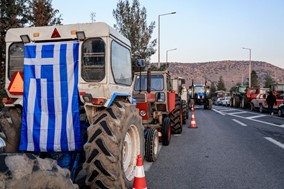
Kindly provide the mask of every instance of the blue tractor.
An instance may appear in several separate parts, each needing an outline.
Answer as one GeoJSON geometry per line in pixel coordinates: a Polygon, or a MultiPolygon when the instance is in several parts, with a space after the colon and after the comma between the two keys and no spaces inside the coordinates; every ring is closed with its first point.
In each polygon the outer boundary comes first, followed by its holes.
{"type": "Polygon", "coordinates": [[[190,100],[189,103],[189,107],[191,107],[195,105],[203,105],[205,110],[206,109],[211,110],[212,108],[212,101],[210,91],[210,87],[206,85],[206,81],[205,84],[193,84],[193,81],[191,86],[189,86],[189,96],[190,100]]]}

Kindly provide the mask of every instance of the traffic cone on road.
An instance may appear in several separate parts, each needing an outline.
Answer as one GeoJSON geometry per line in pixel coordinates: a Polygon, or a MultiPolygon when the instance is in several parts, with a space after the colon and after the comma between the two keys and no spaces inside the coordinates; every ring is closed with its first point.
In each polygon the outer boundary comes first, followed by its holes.
{"type": "Polygon", "coordinates": [[[135,169],[135,174],[134,178],[133,189],[147,189],[145,175],[143,165],[143,161],[141,155],[138,155],[137,157],[137,161],[135,169]]]}
{"type": "Polygon", "coordinates": [[[190,128],[197,128],[196,122],[195,119],[194,112],[193,110],[192,115],[191,121],[189,127],[190,128]]]}

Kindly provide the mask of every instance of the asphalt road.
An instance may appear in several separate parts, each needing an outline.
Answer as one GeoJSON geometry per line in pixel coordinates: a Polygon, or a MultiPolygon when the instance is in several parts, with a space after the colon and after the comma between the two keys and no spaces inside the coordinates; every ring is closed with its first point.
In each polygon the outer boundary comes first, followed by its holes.
{"type": "MultiPolygon", "coordinates": [[[[195,108],[195,118],[197,125],[197,129],[188,128],[190,122],[190,118],[184,126],[182,135],[172,135],[171,145],[161,147],[157,162],[151,163],[145,162],[144,167],[148,189],[284,189],[284,118],[238,109],[234,109],[225,107],[215,106],[212,111],[195,108]]],[[[192,117],[190,112],[189,118],[192,117]]]]}

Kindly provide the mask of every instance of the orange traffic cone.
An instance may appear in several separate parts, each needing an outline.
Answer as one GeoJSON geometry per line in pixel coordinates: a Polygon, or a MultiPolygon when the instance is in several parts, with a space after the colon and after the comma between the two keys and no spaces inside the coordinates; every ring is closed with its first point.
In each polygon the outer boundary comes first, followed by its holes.
{"type": "Polygon", "coordinates": [[[192,113],[192,116],[189,128],[197,128],[196,121],[195,122],[194,110],[192,113]]]}
{"type": "Polygon", "coordinates": [[[194,109],[194,105],[192,105],[191,110],[193,113],[194,109]]]}
{"type": "Polygon", "coordinates": [[[133,189],[147,189],[145,175],[144,171],[142,158],[141,155],[138,155],[137,158],[137,162],[135,170],[135,174],[134,178],[133,189]]]}

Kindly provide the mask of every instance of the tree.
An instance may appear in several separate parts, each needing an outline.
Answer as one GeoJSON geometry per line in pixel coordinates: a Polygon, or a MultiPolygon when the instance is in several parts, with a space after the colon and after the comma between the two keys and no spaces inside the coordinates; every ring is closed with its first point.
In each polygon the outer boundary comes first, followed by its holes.
{"type": "Polygon", "coordinates": [[[258,76],[256,72],[257,71],[252,70],[251,75],[251,84],[252,88],[254,86],[259,86],[258,76]]]}
{"type": "Polygon", "coordinates": [[[219,80],[217,84],[217,90],[222,90],[226,91],[226,90],[223,78],[221,75],[219,78],[219,80]]]}
{"type": "Polygon", "coordinates": [[[271,84],[274,84],[275,82],[273,78],[268,74],[266,74],[264,79],[265,85],[264,87],[267,88],[269,88],[271,84]]]}
{"type": "Polygon", "coordinates": [[[214,94],[216,91],[217,90],[214,82],[211,82],[210,89],[210,94],[214,94]]]}
{"type": "Polygon", "coordinates": [[[30,26],[42,26],[53,25],[62,24],[62,19],[60,14],[57,18],[56,15],[59,14],[59,10],[55,9],[52,8],[52,0],[29,0],[29,10],[30,10],[28,15],[29,23],[30,26]]]}
{"type": "Polygon", "coordinates": [[[114,28],[127,38],[129,39],[132,47],[132,65],[135,71],[135,63],[137,59],[145,59],[149,63],[150,57],[157,51],[153,48],[156,46],[156,39],[150,41],[155,26],[155,22],[151,22],[149,26],[147,26],[147,13],[145,7],[140,8],[139,0],[133,0],[131,7],[128,0],[120,0],[117,4],[117,8],[113,11],[113,15],[116,21],[114,28]]]}
{"type": "Polygon", "coordinates": [[[0,0],[0,96],[1,100],[5,95],[6,97],[6,93],[4,89],[5,71],[5,52],[6,46],[5,41],[5,37],[7,30],[11,28],[22,27],[27,23],[27,19],[26,15],[27,11],[27,7],[26,4],[27,0],[0,0]]]}

